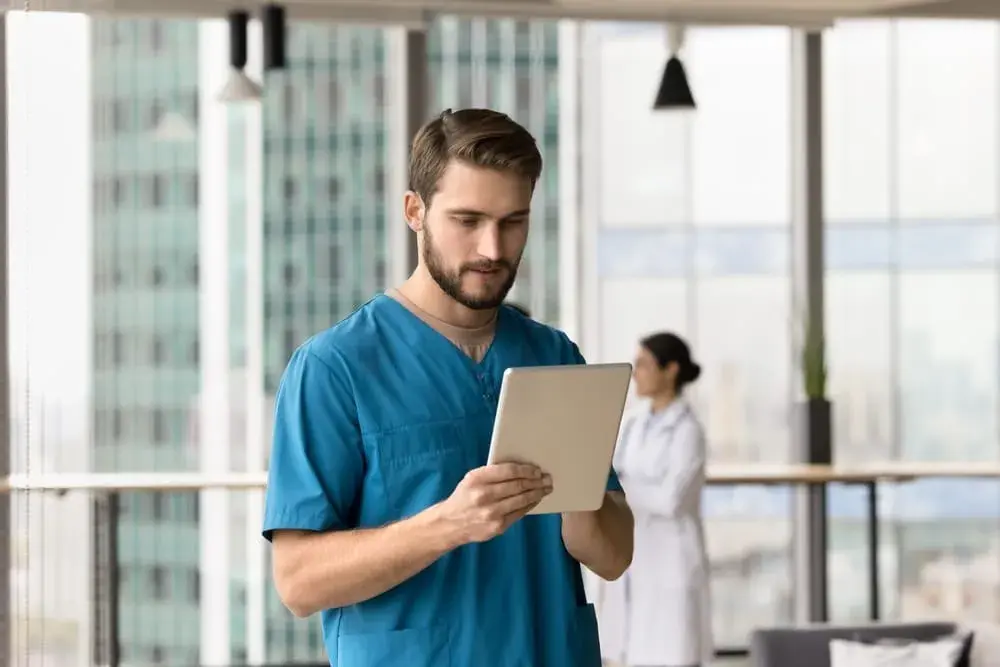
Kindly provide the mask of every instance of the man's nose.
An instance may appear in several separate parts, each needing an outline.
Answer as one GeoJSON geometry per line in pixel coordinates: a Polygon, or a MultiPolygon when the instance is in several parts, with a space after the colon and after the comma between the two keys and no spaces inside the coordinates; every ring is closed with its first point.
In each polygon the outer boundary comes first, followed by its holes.
{"type": "Polygon", "coordinates": [[[483,257],[496,262],[502,258],[500,233],[498,225],[486,225],[482,230],[479,239],[477,250],[478,254],[483,257]]]}

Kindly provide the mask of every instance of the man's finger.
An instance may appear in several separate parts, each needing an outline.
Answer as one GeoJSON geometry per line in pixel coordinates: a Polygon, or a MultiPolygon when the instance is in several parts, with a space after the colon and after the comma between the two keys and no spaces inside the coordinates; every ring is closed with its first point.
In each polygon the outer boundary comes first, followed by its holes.
{"type": "Polygon", "coordinates": [[[474,470],[470,473],[479,481],[490,483],[501,482],[516,479],[537,479],[542,477],[542,472],[538,467],[530,464],[509,462],[491,464],[474,470]]]}
{"type": "Polygon", "coordinates": [[[496,504],[496,508],[499,514],[506,517],[519,512],[525,513],[540,502],[540,501],[552,491],[547,487],[541,489],[537,489],[522,493],[505,499],[496,504]]]}
{"type": "Polygon", "coordinates": [[[546,476],[528,479],[523,478],[494,483],[487,487],[487,494],[489,499],[496,502],[535,490],[540,490],[551,486],[551,479],[546,476]]]}

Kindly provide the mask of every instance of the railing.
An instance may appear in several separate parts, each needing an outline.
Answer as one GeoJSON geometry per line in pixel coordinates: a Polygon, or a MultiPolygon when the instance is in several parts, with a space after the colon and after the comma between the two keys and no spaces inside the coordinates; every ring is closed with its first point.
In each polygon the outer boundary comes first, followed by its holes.
{"type": "MultiPolygon", "coordinates": [[[[96,577],[94,584],[92,639],[93,663],[112,667],[137,661],[122,659],[120,637],[124,620],[120,608],[122,576],[121,561],[121,503],[124,496],[134,493],[175,493],[213,491],[252,491],[257,501],[266,484],[266,472],[208,475],[197,473],[122,473],[13,475],[0,482],[0,492],[33,497],[63,496],[76,492],[92,493],[92,534],[96,577]]],[[[907,463],[887,462],[850,466],[801,465],[797,464],[710,465],[707,482],[715,486],[769,486],[792,487],[840,484],[861,486],[865,490],[866,517],[868,618],[874,621],[881,619],[880,597],[881,581],[878,553],[881,516],[878,505],[878,486],[882,483],[898,484],[929,478],[1000,479],[1000,463],[907,463]]],[[[746,648],[724,647],[716,651],[719,657],[746,657],[746,648]]],[[[252,664],[267,664],[259,651],[252,664]]],[[[809,576],[828,577],[829,572],[811,572],[809,576]]]]}

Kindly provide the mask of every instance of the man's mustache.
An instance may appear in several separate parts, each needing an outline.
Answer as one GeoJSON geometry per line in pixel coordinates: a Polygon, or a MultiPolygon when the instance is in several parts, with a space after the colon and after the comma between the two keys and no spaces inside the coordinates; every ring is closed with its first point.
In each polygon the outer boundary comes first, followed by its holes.
{"type": "Polygon", "coordinates": [[[497,261],[486,261],[467,264],[462,267],[462,273],[473,271],[497,271],[501,269],[505,269],[509,270],[512,268],[510,263],[503,260],[497,261]]]}

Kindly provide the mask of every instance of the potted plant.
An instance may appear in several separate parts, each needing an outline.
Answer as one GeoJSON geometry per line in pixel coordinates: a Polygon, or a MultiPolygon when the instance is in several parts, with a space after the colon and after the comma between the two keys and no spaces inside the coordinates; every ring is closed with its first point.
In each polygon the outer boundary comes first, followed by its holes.
{"type": "Polygon", "coordinates": [[[828,375],[825,351],[825,341],[821,333],[807,323],[804,328],[800,360],[805,400],[799,409],[801,459],[809,463],[828,464],[832,462],[832,407],[826,395],[828,375]]]}

